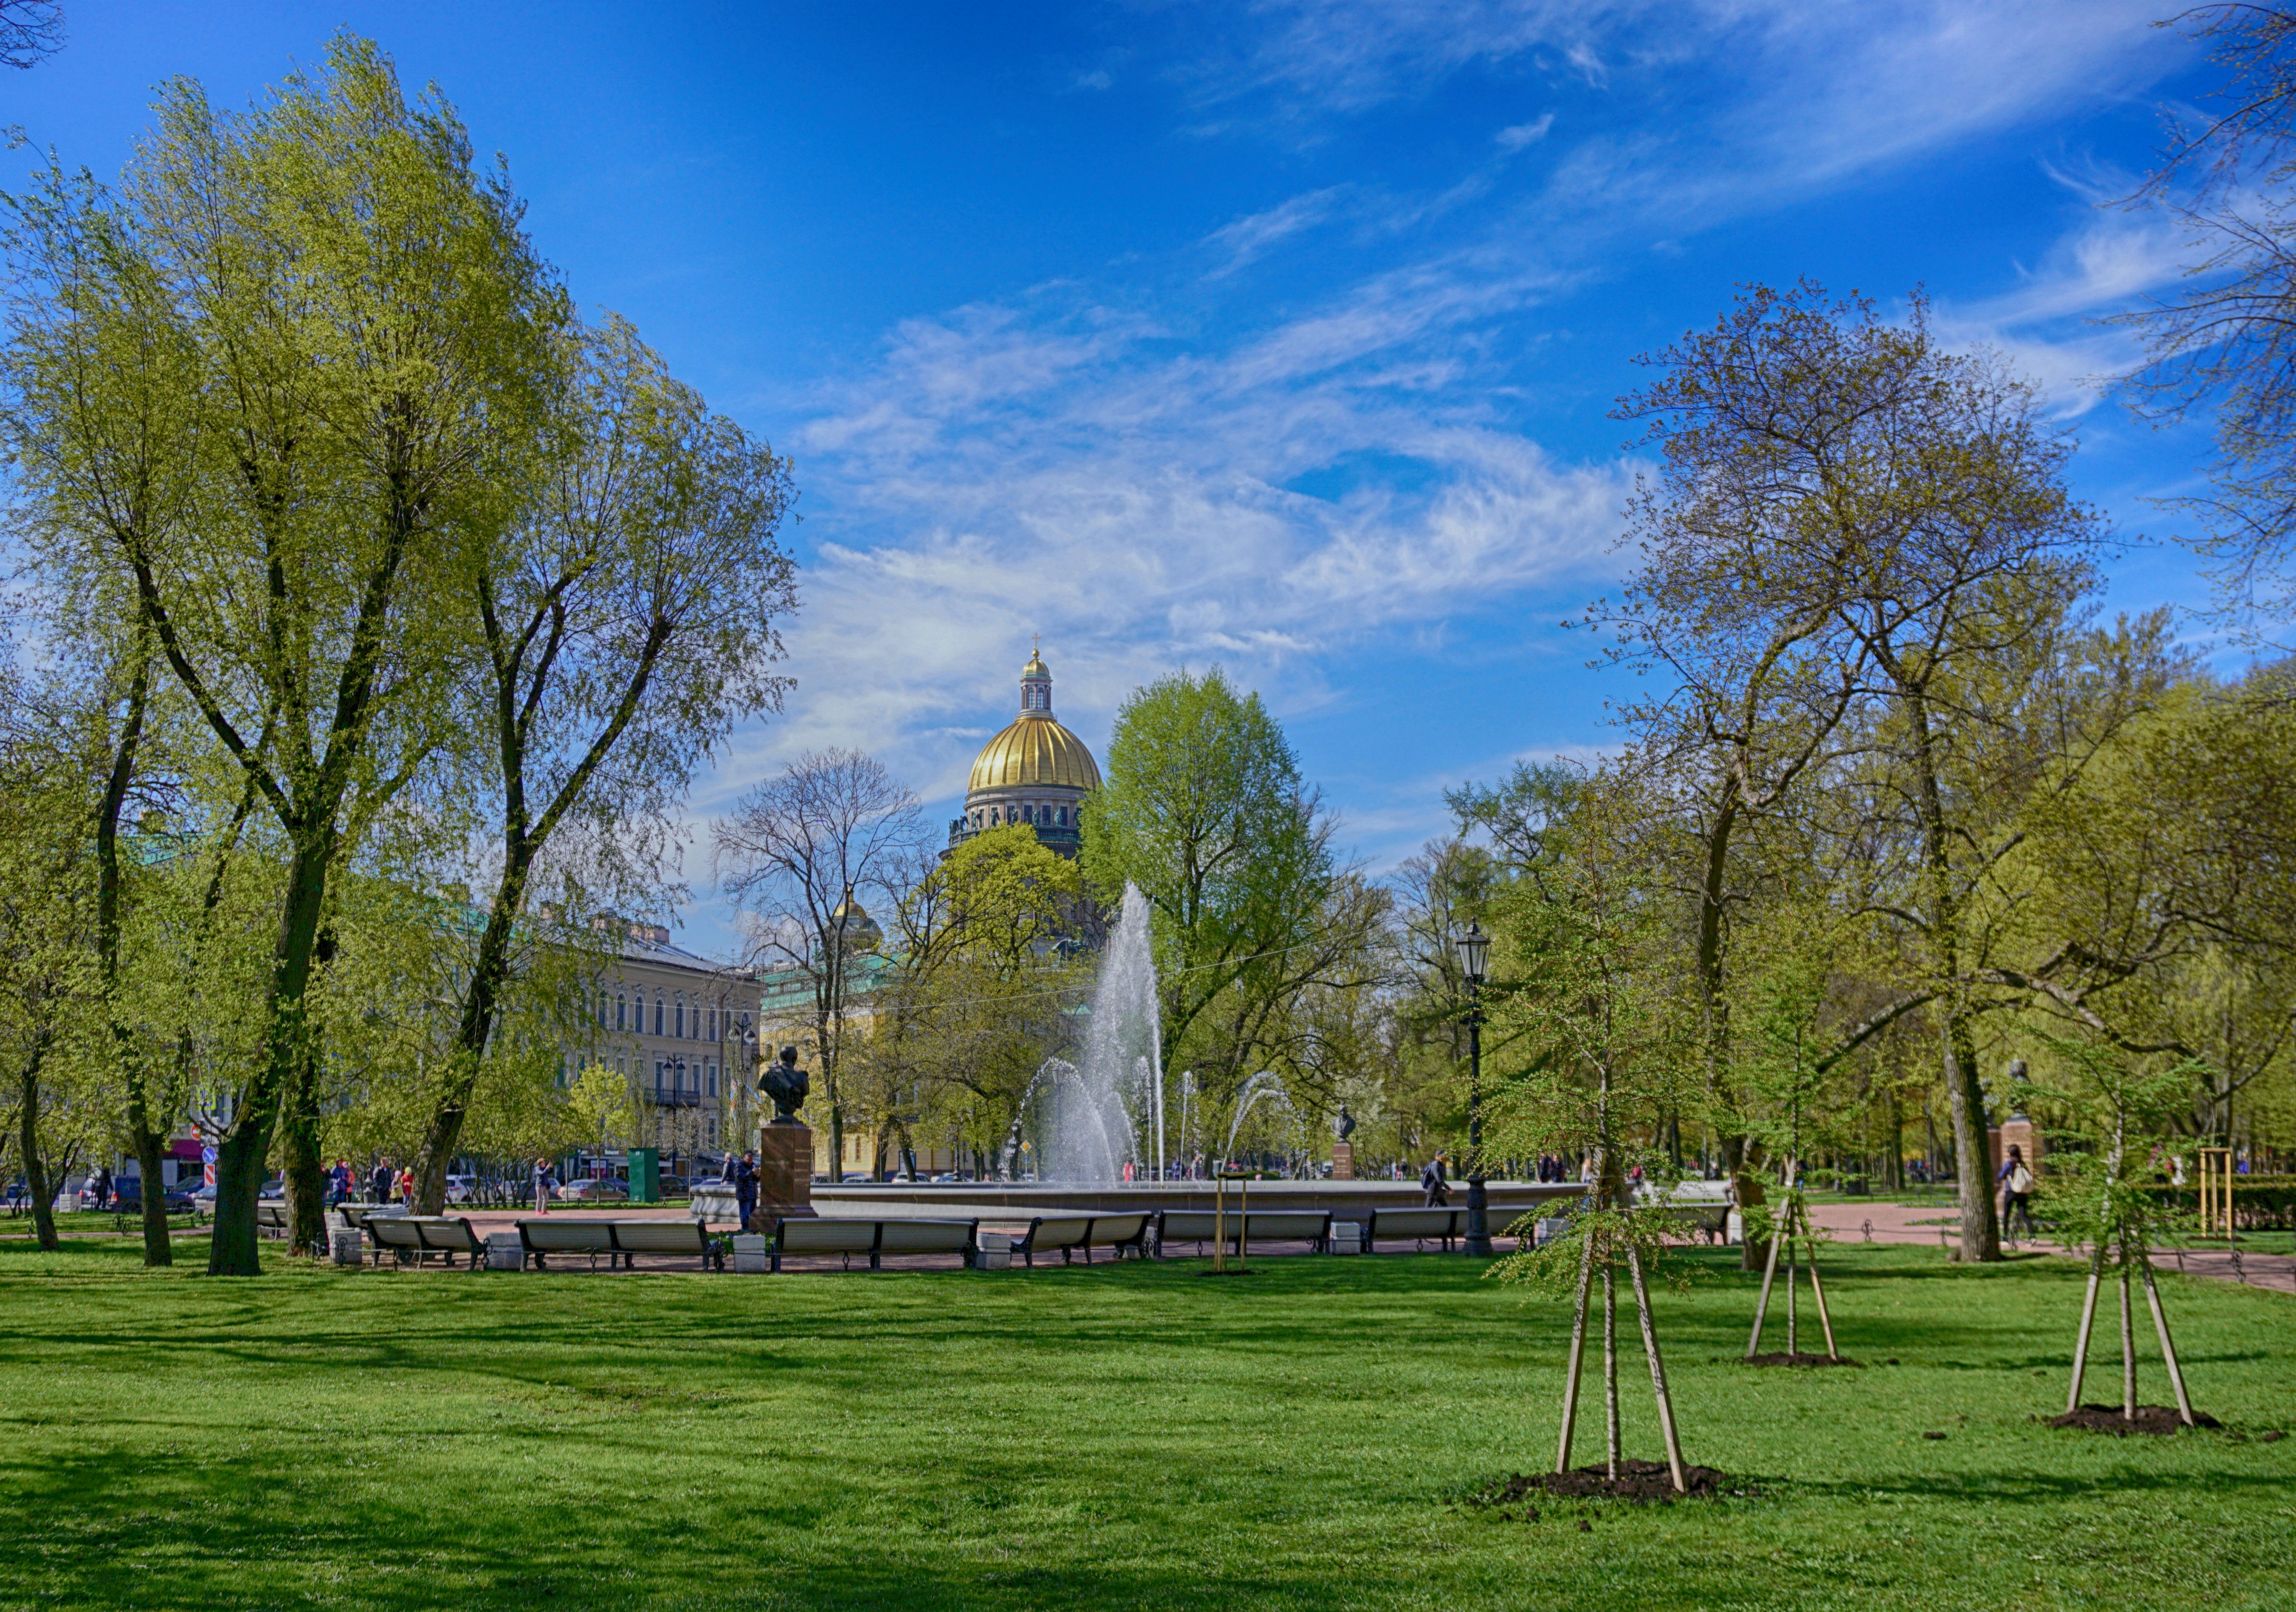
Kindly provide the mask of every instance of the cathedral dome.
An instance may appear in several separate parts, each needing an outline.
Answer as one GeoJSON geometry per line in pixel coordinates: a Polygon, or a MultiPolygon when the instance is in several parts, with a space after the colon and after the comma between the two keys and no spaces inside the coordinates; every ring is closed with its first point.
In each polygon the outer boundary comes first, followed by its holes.
{"type": "Polygon", "coordinates": [[[1101,781],[1095,760],[1086,745],[1047,712],[1025,713],[988,741],[971,769],[967,795],[996,790],[1046,786],[1086,791],[1098,790],[1101,781]]]}

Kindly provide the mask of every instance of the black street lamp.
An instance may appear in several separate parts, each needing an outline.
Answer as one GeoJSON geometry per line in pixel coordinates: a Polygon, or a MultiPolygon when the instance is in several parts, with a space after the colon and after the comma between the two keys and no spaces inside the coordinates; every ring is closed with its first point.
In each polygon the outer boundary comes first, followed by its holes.
{"type": "Polygon", "coordinates": [[[1480,1030],[1482,1020],[1480,1006],[1480,986],[1484,977],[1489,941],[1475,922],[1454,941],[1468,986],[1468,1025],[1470,1039],[1469,1142],[1470,1167],[1467,1226],[1464,1249],[1469,1256],[1488,1257],[1494,1255],[1489,1235],[1487,1191],[1483,1165],[1480,1077],[1480,1030]]]}

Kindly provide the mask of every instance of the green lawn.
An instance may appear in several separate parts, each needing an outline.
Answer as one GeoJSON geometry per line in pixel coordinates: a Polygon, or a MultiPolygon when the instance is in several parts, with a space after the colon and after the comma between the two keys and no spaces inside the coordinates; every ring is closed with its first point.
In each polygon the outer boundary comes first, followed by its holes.
{"type": "MultiPolygon", "coordinates": [[[[2080,1273],[2046,1257],[1964,1272],[1922,1248],[1842,1248],[1828,1281],[1845,1349],[1874,1363],[1867,1371],[1751,1372],[1726,1362],[1743,1345],[1751,1280],[1707,1256],[1691,1292],[1658,1297],[1689,1458],[1751,1479],[1757,1497],[1655,1508],[1551,1506],[1529,1523],[1446,1504],[1479,1479],[1551,1458],[1565,1315],[1439,1256],[1265,1260],[1250,1278],[1205,1281],[1201,1261],[1021,1272],[747,1277],[299,1271],[238,1283],[140,1270],[134,1248],[105,1240],[53,1256],[0,1243],[0,1608],[2199,1608],[2281,1612],[2296,1604],[2296,1444],[2244,1436],[2296,1423],[2290,1299],[2172,1278],[2165,1285],[2198,1399],[2231,1433],[2121,1440],[2054,1431],[2033,1419],[2059,1408],[2080,1273]]],[[[1638,1352],[1626,1380],[1630,1453],[1660,1454],[1638,1352]]]]}

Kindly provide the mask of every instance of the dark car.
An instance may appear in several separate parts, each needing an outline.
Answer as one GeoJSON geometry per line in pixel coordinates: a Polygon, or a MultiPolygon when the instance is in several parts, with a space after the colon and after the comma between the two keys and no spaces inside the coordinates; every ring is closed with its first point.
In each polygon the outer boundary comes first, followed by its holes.
{"type": "MultiPolygon", "coordinates": [[[[109,1201],[98,1207],[116,1213],[139,1213],[142,1209],[142,1185],[139,1178],[129,1177],[115,1180],[109,1201]]],[[[193,1183],[186,1182],[177,1185],[162,1188],[163,1207],[167,1213],[189,1213],[201,1207],[195,1196],[196,1189],[193,1183]]]]}

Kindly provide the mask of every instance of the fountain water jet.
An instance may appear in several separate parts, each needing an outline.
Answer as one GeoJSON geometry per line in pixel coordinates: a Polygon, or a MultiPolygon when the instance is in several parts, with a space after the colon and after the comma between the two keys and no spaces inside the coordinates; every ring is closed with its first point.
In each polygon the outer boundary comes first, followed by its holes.
{"type": "Polygon", "coordinates": [[[1044,1096],[1038,1124],[1037,1171],[1042,1180],[1114,1185],[1126,1161],[1140,1162],[1140,1133],[1149,1132],[1155,1148],[1153,1170],[1160,1178],[1164,1171],[1165,1133],[1160,1051],[1160,1020],[1146,898],[1128,883],[1119,919],[1100,963],[1081,1065],[1054,1058],[1042,1066],[1023,1098],[1022,1115],[1041,1087],[1044,1096]]]}

